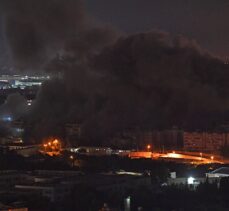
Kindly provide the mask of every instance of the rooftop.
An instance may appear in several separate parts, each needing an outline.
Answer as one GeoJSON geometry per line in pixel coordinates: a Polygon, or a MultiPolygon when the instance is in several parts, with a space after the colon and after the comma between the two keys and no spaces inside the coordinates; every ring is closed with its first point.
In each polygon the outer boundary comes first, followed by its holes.
{"type": "Polygon", "coordinates": [[[214,174],[228,174],[229,176],[229,167],[223,167],[219,168],[209,173],[214,174]]]}

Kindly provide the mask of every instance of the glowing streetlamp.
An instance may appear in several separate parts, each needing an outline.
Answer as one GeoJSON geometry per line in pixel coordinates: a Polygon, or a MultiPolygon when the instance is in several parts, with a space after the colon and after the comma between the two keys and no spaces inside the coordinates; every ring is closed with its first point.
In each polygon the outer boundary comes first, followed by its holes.
{"type": "Polygon", "coordinates": [[[59,145],[59,142],[56,138],[53,142],[53,144],[57,145],[58,143],[59,145]]]}
{"type": "Polygon", "coordinates": [[[211,160],[213,161],[214,160],[214,156],[211,156],[211,160]]]}
{"type": "Polygon", "coordinates": [[[200,154],[201,159],[202,161],[202,157],[203,155],[201,151],[200,154]]]}
{"type": "Polygon", "coordinates": [[[151,147],[151,145],[147,145],[147,150],[150,151],[151,147]]]}
{"type": "Polygon", "coordinates": [[[47,144],[42,145],[44,146],[46,152],[47,148],[47,144]]]}
{"type": "Polygon", "coordinates": [[[72,163],[73,164],[71,164],[73,168],[74,166],[74,156],[72,155],[69,157],[72,163]]]}
{"type": "Polygon", "coordinates": [[[189,185],[193,185],[195,180],[193,177],[189,177],[187,180],[187,181],[189,185]]]}

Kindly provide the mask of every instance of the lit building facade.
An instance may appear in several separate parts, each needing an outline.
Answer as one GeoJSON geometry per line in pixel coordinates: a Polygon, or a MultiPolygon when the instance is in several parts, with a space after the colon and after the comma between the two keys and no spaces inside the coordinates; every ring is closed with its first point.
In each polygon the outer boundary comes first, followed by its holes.
{"type": "Polygon", "coordinates": [[[184,150],[201,151],[208,151],[210,152],[215,151],[219,151],[222,147],[227,146],[228,146],[229,142],[229,133],[205,132],[184,132],[183,138],[184,144],[184,150]]]}

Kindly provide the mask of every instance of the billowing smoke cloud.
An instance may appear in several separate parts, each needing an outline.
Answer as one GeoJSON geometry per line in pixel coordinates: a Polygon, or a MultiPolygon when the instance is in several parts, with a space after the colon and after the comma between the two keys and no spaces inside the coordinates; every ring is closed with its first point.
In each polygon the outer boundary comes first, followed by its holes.
{"type": "Polygon", "coordinates": [[[66,40],[73,39],[83,29],[87,27],[86,20],[83,7],[80,1],[76,0],[68,0],[68,2],[61,0],[37,0],[33,1],[25,0],[18,1],[10,0],[2,0],[1,3],[2,12],[4,15],[4,29],[6,34],[5,36],[8,42],[10,48],[14,63],[19,68],[24,69],[28,68],[32,69],[40,67],[62,49],[66,40]]]}
{"type": "Polygon", "coordinates": [[[76,122],[82,124],[82,139],[101,143],[126,128],[152,129],[159,128],[168,128],[174,125],[185,128],[210,128],[228,119],[227,115],[229,106],[229,87],[228,83],[229,77],[228,66],[216,58],[201,49],[194,41],[179,37],[172,38],[169,34],[155,31],[120,37],[116,42],[117,34],[112,30],[106,27],[92,27],[87,18],[80,2],[71,0],[67,2],[63,0],[35,1],[24,0],[16,4],[8,0],[5,19],[6,34],[15,64],[22,68],[38,69],[42,67],[57,76],[51,80],[45,83],[42,87],[27,119],[29,127],[29,137],[40,140],[46,136],[60,136],[64,134],[64,124],[70,122],[76,122]]]}
{"type": "Polygon", "coordinates": [[[33,121],[38,122],[43,121],[43,124],[34,124],[39,126],[38,131],[49,133],[62,130],[54,130],[60,127],[65,122],[78,122],[82,124],[82,132],[85,139],[93,141],[103,141],[113,136],[118,132],[127,128],[154,129],[170,128],[174,125],[189,129],[210,129],[226,120],[229,103],[229,90],[228,81],[229,77],[228,66],[216,58],[204,51],[194,42],[181,37],[172,38],[167,34],[159,32],[149,32],[121,38],[114,44],[101,50],[100,53],[93,54],[89,53],[91,59],[86,62],[78,63],[76,57],[63,57],[54,61],[55,69],[63,70],[63,77],[52,81],[43,86],[34,108],[33,121]]]}
{"type": "Polygon", "coordinates": [[[16,119],[16,120],[21,117],[25,115],[26,114],[28,110],[25,108],[28,108],[27,104],[27,100],[21,95],[17,93],[16,93],[8,96],[4,104],[0,106],[0,116],[3,117],[9,117],[12,119],[16,119]]]}
{"type": "Polygon", "coordinates": [[[126,38],[122,38],[113,46],[103,51],[100,56],[96,58],[97,68],[103,71],[107,82],[106,93],[109,98],[108,106],[104,109],[105,115],[112,119],[117,126],[125,127],[126,125],[134,127],[151,128],[168,128],[175,124],[181,127],[195,128],[212,127],[222,119],[221,114],[228,110],[228,102],[229,87],[227,82],[229,77],[228,66],[224,64],[216,58],[201,50],[199,46],[194,42],[181,37],[172,38],[167,34],[159,32],[150,32],[133,35],[126,38]]]}

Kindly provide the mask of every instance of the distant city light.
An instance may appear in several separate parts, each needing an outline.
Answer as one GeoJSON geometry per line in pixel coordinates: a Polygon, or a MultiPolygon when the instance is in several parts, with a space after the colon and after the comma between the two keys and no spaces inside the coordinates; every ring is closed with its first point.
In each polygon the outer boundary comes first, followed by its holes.
{"type": "Polygon", "coordinates": [[[49,138],[49,142],[47,139],[47,142],[43,144],[44,152],[45,153],[51,156],[56,155],[58,155],[60,153],[61,149],[61,143],[58,139],[50,140],[49,138]]]}
{"type": "Polygon", "coordinates": [[[16,132],[21,133],[25,130],[21,128],[16,128],[16,132]]]}
{"type": "Polygon", "coordinates": [[[59,142],[56,138],[53,142],[53,144],[59,144],[59,142]]]}
{"type": "Polygon", "coordinates": [[[37,76],[19,75],[0,75],[0,89],[6,89],[19,88],[23,90],[24,89],[27,87],[33,87],[33,86],[37,87],[41,86],[43,82],[49,80],[50,78],[50,76],[37,76]]]}
{"type": "Polygon", "coordinates": [[[6,122],[11,122],[12,121],[12,117],[8,116],[4,116],[3,118],[2,116],[2,120],[6,122]]]}
{"type": "Polygon", "coordinates": [[[194,184],[194,180],[196,180],[192,177],[189,177],[187,181],[189,185],[190,184],[194,184]]]}
{"type": "Polygon", "coordinates": [[[147,145],[147,150],[150,150],[151,149],[151,145],[147,145]]]}

